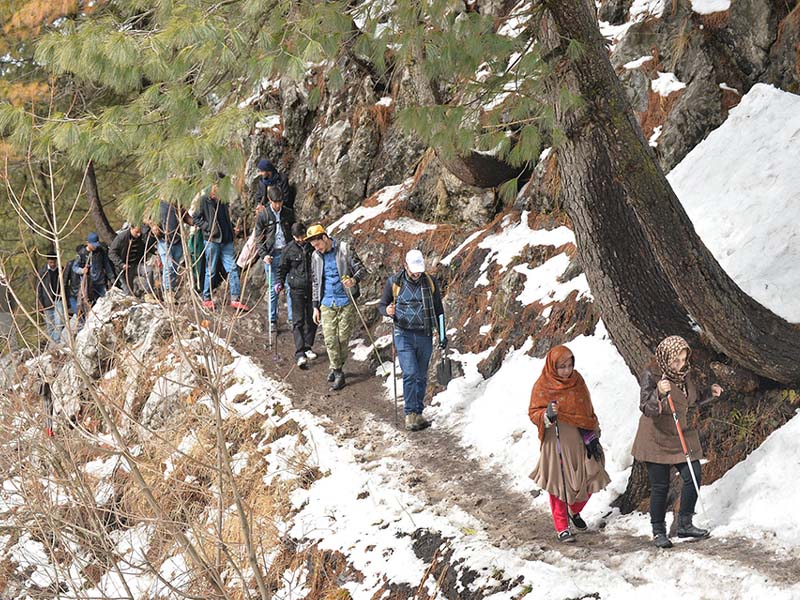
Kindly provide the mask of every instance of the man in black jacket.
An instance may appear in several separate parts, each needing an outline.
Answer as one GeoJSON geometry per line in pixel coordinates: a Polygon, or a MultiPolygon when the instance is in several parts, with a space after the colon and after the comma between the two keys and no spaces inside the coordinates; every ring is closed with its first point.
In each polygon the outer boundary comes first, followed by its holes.
{"type": "Polygon", "coordinates": [[[280,174],[275,166],[267,159],[261,159],[257,166],[258,176],[254,182],[255,190],[255,201],[256,205],[266,206],[268,202],[268,187],[277,187],[280,191],[286,207],[293,209],[294,201],[288,181],[285,175],[280,174]]]}
{"type": "Polygon", "coordinates": [[[237,310],[250,310],[247,306],[240,302],[240,280],[235,260],[234,245],[234,233],[227,203],[221,202],[217,194],[218,188],[216,183],[202,193],[198,210],[193,216],[193,224],[200,228],[204,236],[205,266],[205,281],[202,294],[204,307],[213,310],[214,304],[211,298],[212,279],[217,269],[218,262],[221,258],[223,267],[227,273],[231,301],[229,306],[237,310]]]}
{"type": "Polygon", "coordinates": [[[46,265],[38,272],[37,295],[38,305],[44,316],[47,335],[56,343],[60,342],[61,332],[65,322],[57,257],[53,255],[48,255],[46,265]]]}
{"type": "Polygon", "coordinates": [[[89,279],[87,287],[88,297],[83,300],[92,306],[98,298],[105,296],[109,283],[113,283],[115,276],[115,271],[109,259],[106,246],[101,242],[97,233],[91,232],[87,237],[86,245],[80,247],[76,258],[73,262],[73,272],[89,279]]]}
{"type": "Polygon", "coordinates": [[[153,252],[155,239],[150,235],[149,228],[145,231],[141,225],[132,225],[117,234],[109,249],[109,258],[120,275],[119,279],[123,290],[126,294],[141,297],[147,288],[142,282],[147,282],[146,257],[153,252]]]}
{"type": "MultiPolygon", "coordinates": [[[[283,205],[283,197],[281,191],[276,187],[268,187],[267,192],[269,200],[268,205],[259,211],[255,227],[255,237],[258,249],[258,253],[264,264],[266,278],[269,286],[269,318],[275,328],[277,326],[278,306],[278,296],[275,292],[275,284],[277,283],[276,272],[280,267],[284,249],[291,241],[291,229],[295,219],[293,211],[283,205]]],[[[291,298],[291,293],[287,292],[288,316],[289,323],[293,322],[293,312],[291,298]]]]}
{"type": "Polygon", "coordinates": [[[284,250],[281,262],[277,272],[278,280],[275,286],[275,291],[278,295],[286,283],[291,290],[291,302],[293,318],[293,333],[296,350],[295,357],[297,364],[300,368],[306,368],[307,360],[317,358],[317,354],[312,351],[317,327],[313,320],[311,259],[314,249],[310,244],[304,241],[306,229],[303,223],[295,223],[291,229],[293,241],[288,244],[284,250]]]}

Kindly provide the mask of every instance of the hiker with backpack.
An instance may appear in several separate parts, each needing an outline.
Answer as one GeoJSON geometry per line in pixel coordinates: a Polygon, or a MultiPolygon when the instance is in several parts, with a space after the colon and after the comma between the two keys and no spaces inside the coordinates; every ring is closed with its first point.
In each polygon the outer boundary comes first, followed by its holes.
{"type": "Polygon", "coordinates": [[[292,225],[291,232],[293,239],[284,249],[280,265],[277,270],[277,281],[274,286],[276,294],[280,294],[286,284],[291,291],[291,304],[293,317],[292,326],[295,345],[295,359],[298,367],[305,368],[308,360],[317,358],[317,354],[312,349],[318,325],[313,321],[311,259],[314,249],[305,239],[306,229],[304,224],[298,222],[292,225]]]}
{"type": "MultiPolygon", "coordinates": [[[[424,257],[419,250],[414,249],[406,253],[403,270],[388,278],[378,306],[379,313],[393,319],[393,341],[402,372],[405,421],[405,430],[418,431],[430,425],[422,416],[427,385],[428,370],[433,348],[433,337],[439,333],[439,323],[443,318],[444,312],[440,287],[437,281],[426,272],[424,257]]],[[[446,349],[447,339],[442,331],[438,337],[440,350],[446,349]]]]}
{"type": "Polygon", "coordinates": [[[693,422],[699,408],[721,395],[724,390],[715,382],[704,394],[699,390],[692,375],[690,359],[691,349],[685,339],[679,336],[668,336],[657,346],[654,357],[644,370],[640,378],[640,419],[632,450],[633,457],[645,465],[651,489],[650,504],[650,515],[654,544],[660,548],[669,548],[673,546],[668,536],[665,521],[670,475],[673,466],[677,469],[683,481],[678,518],[677,535],[682,538],[704,538],[710,535],[709,530],[693,526],[693,517],[701,479],[700,459],[704,458],[699,436],[693,422]]]}
{"type": "Polygon", "coordinates": [[[81,285],[84,298],[79,298],[78,305],[82,302],[88,306],[93,306],[97,299],[104,296],[107,292],[109,285],[113,284],[116,276],[113,266],[109,259],[107,247],[101,242],[97,233],[91,232],[87,237],[87,241],[85,245],[80,246],[72,268],[74,273],[82,276],[81,285]]]}
{"type": "MultiPolygon", "coordinates": [[[[255,238],[259,256],[264,263],[265,275],[268,286],[269,301],[268,305],[269,319],[274,330],[277,331],[278,306],[278,296],[275,290],[277,280],[276,273],[281,264],[284,249],[292,240],[291,228],[295,221],[293,211],[283,205],[283,196],[281,190],[274,186],[270,186],[267,190],[268,205],[258,213],[255,228],[255,238]]],[[[293,312],[291,300],[291,293],[287,290],[287,311],[289,324],[293,322],[293,312]]]]}
{"type": "Polygon", "coordinates": [[[205,272],[204,283],[202,291],[203,307],[210,310],[214,310],[215,306],[211,296],[212,288],[212,281],[221,259],[223,268],[227,272],[230,296],[230,307],[236,310],[248,311],[249,307],[239,301],[241,290],[238,270],[235,259],[234,244],[234,231],[230,216],[228,204],[220,200],[218,196],[218,184],[215,183],[203,190],[199,202],[199,206],[192,218],[193,224],[199,228],[204,238],[205,272]]]}
{"type": "Polygon", "coordinates": [[[542,372],[532,388],[529,407],[529,418],[537,427],[540,444],[540,456],[538,464],[530,476],[539,487],[548,492],[552,517],[559,542],[574,543],[576,539],[570,528],[570,520],[577,531],[585,531],[588,527],[580,514],[592,494],[604,489],[611,480],[606,471],[604,454],[599,441],[600,428],[585,381],[578,371],[574,369],[575,361],[573,353],[565,346],[559,344],[548,352],[542,372]]]}
{"type": "Polygon", "coordinates": [[[353,331],[358,310],[354,303],[360,294],[359,283],[369,274],[354,249],[349,243],[330,238],[321,224],[314,224],[306,231],[306,239],[315,249],[312,258],[312,298],[314,323],[323,327],[323,334],[330,365],[328,379],[334,392],[340,390],[347,384],[343,368],[349,352],[349,342],[353,331]]]}

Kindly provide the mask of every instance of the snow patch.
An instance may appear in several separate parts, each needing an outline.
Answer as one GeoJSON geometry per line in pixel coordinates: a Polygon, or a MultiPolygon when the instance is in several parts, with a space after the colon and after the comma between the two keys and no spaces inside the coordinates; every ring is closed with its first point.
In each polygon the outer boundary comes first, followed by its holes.
{"type": "Polygon", "coordinates": [[[664,97],[666,97],[675,92],[685,88],[686,84],[678,80],[674,73],[658,72],[658,77],[651,81],[651,89],[656,93],[664,97]]]}
{"type": "Polygon", "coordinates": [[[690,0],[693,12],[703,15],[706,15],[729,10],[731,5],[731,0],[690,0]]]}

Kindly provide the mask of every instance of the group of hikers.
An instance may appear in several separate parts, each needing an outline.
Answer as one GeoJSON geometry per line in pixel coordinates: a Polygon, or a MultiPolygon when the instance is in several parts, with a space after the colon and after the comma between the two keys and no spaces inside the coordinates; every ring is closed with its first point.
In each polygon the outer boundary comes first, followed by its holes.
{"type": "MultiPolygon", "coordinates": [[[[120,231],[108,250],[95,233],[90,233],[65,272],[69,311],[80,314],[79,297],[89,304],[106,293],[109,285],[118,285],[127,293],[138,295],[152,291],[154,278],[145,265],[147,257],[157,249],[161,264],[160,290],[165,301],[173,301],[185,250],[204,260],[204,269],[196,278],[204,309],[214,310],[213,284],[221,269],[227,276],[231,308],[238,311],[251,310],[242,302],[239,269],[249,267],[258,256],[264,267],[270,331],[277,331],[280,296],[285,290],[288,322],[293,330],[296,365],[304,370],[317,355],[313,350],[317,329],[321,325],[330,368],[327,378],[335,392],[346,385],[344,367],[359,310],[357,302],[367,271],[352,244],[331,237],[320,223],[307,226],[296,220],[286,180],[266,158],[258,162],[258,177],[254,186],[256,224],[237,260],[234,248],[235,231],[227,204],[219,199],[216,184],[204,189],[193,214],[162,200],[158,222],[131,226],[120,231]],[[202,237],[202,245],[182,240],[182,224],[193,225],[202,237]]],[[[665,517],[671,467],[676,467],[683,481],[677,527],[677,537],[706,538],[710,531],[694,526],[692,521],[700,484],[702,449],[691,417],[699,407],[724,391],[716,383],[702,395],[690,374],[690,348],[684,339],[673,335],[662,341],[641,377],[640,419],[632,456],[645,465],[651,487],[650,514],[655,546],[671,548],[665,517]]],[[[552,518],[559,542],[575,542],[572,530],[583,531],[588,528],[580,513],[592,495],[609,485],[599,423],[585,382],[575,367],[575,357],[566,346],[556,346],[548,353],[542,373],[532,388],[528,415],[539,431],[540,459],[531,477],[539,487],[549,493],[552,518]]],[[[387,279],[378,306],[379,313],[392,320],[393,344],[402,371],[405,429],[416,432],[430,425],[422,416],[434,339],[445,350],[444,310],[439,282],[427,272],[424,256],[418,249],[407,251],[402,269],[387,279]]],[[[37,294],[49,335],[55,337],[63,323],[57,260],[51,255],[40,273],[37,294]]]]}
{"type": "MultiPolygon", "coordinates": [[[[68,309],[80,326],[88,308],[111,287],[118,287],[125,293],[139,296],[160,294],[165,302],[173,303],[184,263],[192,267],[204,310],[216,310],[213,295],[216,280],[226,277],[231,309],[248,312],[251,308],[243,302],[239,270],[250,267],[257,256],[264,266],[270,335],[278,330],[280,297],[285,290],[288,323],[293,331],[295,364],[302,369],[319,356],[312,350],[318,329],[321,325],[330,368],[327,378],[334,392],[346,386],[344,366],[349,353],[349,343],[359,315],[360,282],[369,274],[351,243],[331,237],[321,224],[306,225],[296,221],[288,182],[266,158],[257,163],[258,176],[253,186],[255,225],[237,260],[234,243],[237,232],[227,203],[219,199],[217,182],[202,190],[191,213],[168,201],[161,201],[158,220],[129,225],[118,232],[109,248],[92,231],[63,272],[68,309]],[[160,261],[161,278],[147,260],[157,251],[160,261]],[[184,241],[183,224],[196,228],[190,239],[184,241]],[[185,251],[191,254],[189,262],[184,260],[185,251]]],[[[417,431],[430,425],[422,416],[434,335],[442,349],[447,346],[440,284],[427,272],[423,254],[414,248],[406,254],[403,269],[388,279],[379,304],[380,313],[392,320],[395,349],[402,372],[406,430],[417,431]]],[[[49,338],[58,343],[65,322],[57,257],[51,254],[38,276],[37,297],[49,338]]]]}
{"type": "MultiPolygon", "coordinates": [[[[675,467],[682,478],[682,484],[676,534],[681,538],[706,538],[711,533],[692,524],[701,480],[700,460],[704,457],[699,436],[694,424],[697,410],[725,391],[716,383],[702,394],[694,381],[690,366],[691,347],[680,336],[668,336],[657,346],[654,357],[640,376],[640,418],[632,450],[633,457],[646,467],[650,488],[650,517],[654,543],[659,548],[673,547],[667,533],[665,518],[671,468],[675,467]]],[[[575,367],[575,357],[566,346],[557,346],[549,350],[542,373],[533,386],[529,407],[529,418],[537,426],[540,445],[540,460],[530,476],[540,488],[548,492],[553,521],[559,541],[569,543],[577,541],[569,523],[578,531],[586,531],[587,525],[580,513],[592,495],[606,487],[611,480],[605,470],[605,459],[600,440],[601,430],[586,383],[575,367]]]]}

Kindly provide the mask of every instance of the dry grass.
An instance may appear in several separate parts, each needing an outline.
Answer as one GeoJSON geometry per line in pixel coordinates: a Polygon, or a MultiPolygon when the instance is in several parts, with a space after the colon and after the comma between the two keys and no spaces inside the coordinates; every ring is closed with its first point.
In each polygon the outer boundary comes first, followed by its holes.
{"type": "Polygon", "coordinates": [[[723,29],[728,25],[730,18],[730,12],[726,10],[727,11],[721,11],[705,15],[700,15],[700,20],[706,30],[711,30],[711,31],[723,29]]]}

